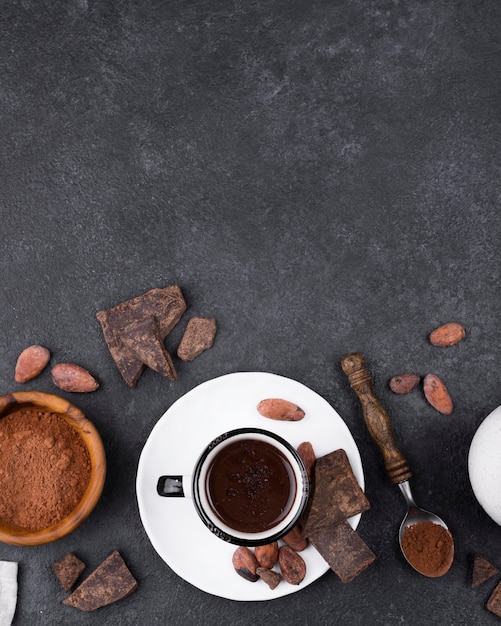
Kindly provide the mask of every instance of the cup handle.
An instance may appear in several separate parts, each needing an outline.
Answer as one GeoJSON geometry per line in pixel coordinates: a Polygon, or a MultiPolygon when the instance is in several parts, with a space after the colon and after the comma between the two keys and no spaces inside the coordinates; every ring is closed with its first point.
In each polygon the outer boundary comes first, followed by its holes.
{"type": "Polygon", "coordinates": [[[157,486],[157,493],[163,497],[191,497],[191,477],[179,475],[168,475],[166,476],[162,476],[158,479],[157,486]]]}

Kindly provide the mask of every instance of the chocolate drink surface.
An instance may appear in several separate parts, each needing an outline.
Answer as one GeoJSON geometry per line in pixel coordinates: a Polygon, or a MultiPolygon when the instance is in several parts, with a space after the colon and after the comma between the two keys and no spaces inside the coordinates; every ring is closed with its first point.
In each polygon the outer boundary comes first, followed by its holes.
{"type": "Polygon", "coordinates": [[[207,473],[206,484],[207,497],[215,514],[225,524],[238,532],[253,533],[267,531],[281,522],[291,510],[297,487],[293,470],[288,460],[278,449],[265,441],[250,439],[243,439],[228,444],[213,459],[207,473]]]}

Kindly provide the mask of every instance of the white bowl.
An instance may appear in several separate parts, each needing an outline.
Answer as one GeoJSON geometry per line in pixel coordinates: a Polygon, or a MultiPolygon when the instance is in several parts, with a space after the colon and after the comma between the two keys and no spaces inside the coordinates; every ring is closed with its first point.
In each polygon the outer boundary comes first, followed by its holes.
{"type": "Polygon", "coordinates": [[[477,430],[471,442],[468,459],[468,468],[471,486],[478,501],[485,511],[497,524],[501,525],[501,406],[499,406],[486,417],[477,430]]]}

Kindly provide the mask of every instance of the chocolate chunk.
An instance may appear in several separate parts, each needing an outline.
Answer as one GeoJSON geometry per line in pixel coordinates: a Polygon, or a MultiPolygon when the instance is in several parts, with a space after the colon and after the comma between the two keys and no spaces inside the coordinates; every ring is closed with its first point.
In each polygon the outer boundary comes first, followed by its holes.
{"type": "Polygon", "coordinates": [[[186,361],[190,361],[212,346],[216,332],[216,320],[202,317],[193,317],[188,323],[185,331],[178,348],[177,353],[180,359],[186,361]]]}
{"type": "Polygon", "coordinates": [[[153,289],[141,295],[104,310],[98,311],[96,316],[102,327],[104,337],[111,354],[122,376],[129,387],[135,387],[139,378],[144,370],[145,364],[122,341],[120,335],[123,328],[130,324],[152,317],[157,321],[162,341],[179,321],[186,308],[186,304],[179,286],[173,285],[163,288],[153,289]]]}
{"type": "Polygon", "coordinates": [[[480,585],[499,573],[499,569],[490,563],[483,555],[479,554],[475,554],[473,563],[472,588],[474,588],[480,585]]]}
{"type": "Polygon", "coordinates": [[[124,598],[137,589],[137,582],[132,575],[119,552],[115,550],[80,584],[74,592],[63,601],[64,605],[73,607],[83,611],[92,611],[124,598]]]}
{"type": "Polygon", "coordinates": [[[501,582],[499,582],[492,593],[488,601],[486,606],[489,611],[500,617],[501,617],[501,582]]]}
{"type": "Polygon", "coordinates": [[[158,323],[155,318],[148,316],[147,318],[130,324],[126,326],[121,330],[120,337],[122,341],[132,353],[151,369],[172,380],[177,380],[178,376],[171,358],[164,346],[158,323]]]}
{"type": "Polygon", "coordinates": [[[272,590],[276,588],[281,581],[282,577],[280,573],[276,571],[267,568],[261,567],[256,568],[256,573],[272,590]]]}
{"type": "Polygon", "coordinates": [[[68,592],[73,587],[80,575],[85,570],[85,564],[76,555],[71,552],[67,552],[62,558],[55,562],[52,566],[53,571],[60,583],[64,591],[68,592]]]}
{"type": "Polygon", "coordinates": [[[339,577],[343,583],[350,582],[376,560],[376,556],[352,528],[347,521],[314,531],[314,535],[310,537],[310,541],[332,569],[339,577]]]}
{"type": "Polygon", "coordinates": [[[343,449],[339,449],[317,459],[315,463],[313,492],[310,504],[303,527],[303,536],[309,537],[318,530],[341,522],[354,515],[364,512],[370,508],[370,504],[359,485],[349,462],[346,453],[343,449]]]}

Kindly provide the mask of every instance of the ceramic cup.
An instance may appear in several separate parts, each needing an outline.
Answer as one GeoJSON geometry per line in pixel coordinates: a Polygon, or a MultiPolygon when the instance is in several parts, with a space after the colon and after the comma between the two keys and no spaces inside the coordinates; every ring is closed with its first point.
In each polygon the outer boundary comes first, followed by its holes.
{"type": "Polygon", "coordinates": [[[309,493],[309,483],[305,467],[297,451],[285,440],[274,433],[262,429],[242,428],[224,433],[212,440],[201,453],[190,475],[174,475],[162,476],[158,479],[157,492],[161,497],[186,497],[191,499],[198,514],[208,529],[224,541],[239,545],[253,546],[267,544],[287,534],[299,520],[306,506],[309,493]]]}

